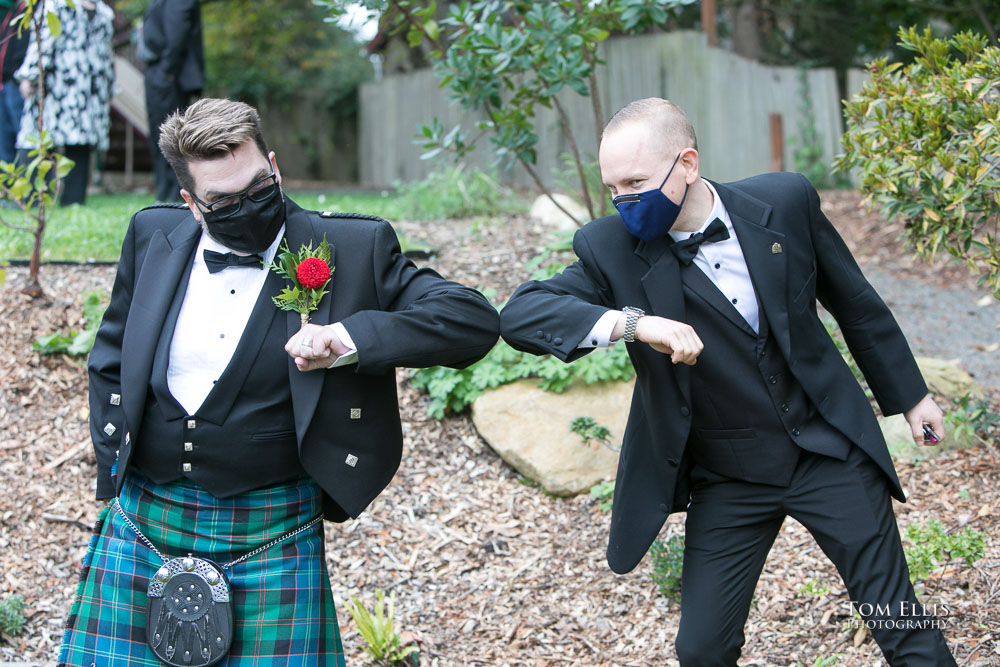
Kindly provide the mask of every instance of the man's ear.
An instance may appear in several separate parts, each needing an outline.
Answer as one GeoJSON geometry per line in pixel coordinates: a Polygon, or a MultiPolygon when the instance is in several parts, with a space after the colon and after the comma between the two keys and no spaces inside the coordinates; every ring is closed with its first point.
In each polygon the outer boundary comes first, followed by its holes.
{"type": "Polygon", "coordinates": [[[278,168],[274,151],[271,151],[268,155],[268,159],[271,165],[276,177],[277,182],[280,186],[281,180],[280,170],[278,168]]]}
{"type": "Polygon", "coordinates": [[[700,177],[699,168],[699,156],[697,150],[693,148],[686,148],[681,151],[679,161],[680,165],[685,171],[685,180],[688,185],[696,183],[700,177]]]}
{"type": "Polygon", "coordinates": [[[202,213],[193,199],[191,193],[185,189],[181,189],[180,193],[183,199],[191,211],[193,216],[200,224],[204,224],[202,213]]]}

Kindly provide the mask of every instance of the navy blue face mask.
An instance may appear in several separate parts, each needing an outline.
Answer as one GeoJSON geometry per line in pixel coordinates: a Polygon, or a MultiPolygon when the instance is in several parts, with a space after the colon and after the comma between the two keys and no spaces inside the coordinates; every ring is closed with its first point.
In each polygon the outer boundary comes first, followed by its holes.
{"type": "Polygon", "coordinates": [[[622,218],[629,233],[644,241],[648,241],[665,236],[676,221],[686,198],[689,186],[686,185],[685,192],[679,205],[674,202],[662,192],[662,188],[679,159],[679,152],[670,169],[658,188],[639,193],[620,195],[613,198],[613,203],[622,218]]]}

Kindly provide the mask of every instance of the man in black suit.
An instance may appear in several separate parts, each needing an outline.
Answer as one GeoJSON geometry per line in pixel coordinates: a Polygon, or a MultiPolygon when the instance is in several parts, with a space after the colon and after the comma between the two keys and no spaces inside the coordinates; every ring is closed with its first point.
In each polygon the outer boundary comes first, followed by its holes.
{"type": "Polygon", "coordinates": [[[68,664],[133,665],[175,654],[180,664],[205,664],[220,657],[215,645],[176,647],[173,642],[214,636],[200,624],[224,624],[224,606],[212,607],[222,620],[199,617],[208,607],[151,608],[144,621],[139,611],[154,603],[161,571],[169,591],[169,560],[191,554],[220,563],[231,585],[235,623],[229,657],[251,656],[262,664],[344,664],[323,553],[322,515],[331,522],[358,516],[391,480],[401,460],[402,435],[396,395],[396,366],[468,365],[486,354],[498,339],[498,313],[479,292],[448,280],[403,258],[392,226],[377,217],[304,211],[282,194],[276,156],[266,148],[255,109],[243,103],[205,98],[167,119],[160,142],[176,173],[187,205],[157,205],[138,212],[128,227],[112,295],[89,360],[91,424],[97,459],[97,498],[116,498],[97,526],[60,660],[68,664]],[[263,264],[274,260],[283,241],[293,254],[305,246],[317,247],[327,241],[332,278],[309,323],[300,328],[300,313],[279,311],[272,300],[287,283],[263,264]],[[157,641],[179,618],[196,626],[157,641]]]}
{"type": "Polygon", "coordinates": [[[151,156],[156,187],[156,201],[167,202],[181,201],[177,178],[159,148],[159,127],[170,114],[185,107],[200,94],[204,86],[204,53],[200,4],[199,0],[152,0],[144,15],[138,54],[145,63],[144,82],[151,156]]]}
{"type": "Polygon", "coordinates": [[[682,665],[735,665],[744,642],[743,627],[764,560],[786,515],[804,524],[840,571],[855,607],[864,614],[885,656],[893,666],[955,664],[933,618],[924,618],[913,594],[889,496],[905,499],[873,411],[816,313],[817,299],[835,317],[884,414],[904,413],[917,443],[923,443],[925,423],[943,435],[942,413],[930,396],[900,329],[819,207],[817,192],[798,174],[767,174],[724,185],[700,178],[695,132],[681,110],[666,100],[651,98],[630,103],[615,115],[604,130],[599,156],[602,175],[620,214],[593,221],[577,232],[573,245],[579,260],[553,279],[521,285],[501,313],[501,334],[514,348],[571,361],[595,348],[624,338],[637,378],[618,469],[607,558],[613,571],[627,573],[640,561],[670,512],[687,510],[681,621],[675,647],[682,665]]]}

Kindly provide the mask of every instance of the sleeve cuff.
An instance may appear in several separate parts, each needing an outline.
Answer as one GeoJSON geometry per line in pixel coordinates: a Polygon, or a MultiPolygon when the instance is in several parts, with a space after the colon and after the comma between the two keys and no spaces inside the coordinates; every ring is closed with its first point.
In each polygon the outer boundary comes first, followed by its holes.
{"type": "Polygon", "coordinates": [[[615,310],[608,310],[601,316],[589,332],[577,346],[578,349],[603,347],[608,347],[614,344],[610,339],[621,313],[615,310]]]}
{"type": "Polygon", "coordinates": [[[352,338],[341,322],[335,322],[330,325],[341,341],[346,347],[350,348],[349,352],[339,356],[328,368],[335,368],[355,363],[357,363],[358,358],[357,347],[352,338]]]}

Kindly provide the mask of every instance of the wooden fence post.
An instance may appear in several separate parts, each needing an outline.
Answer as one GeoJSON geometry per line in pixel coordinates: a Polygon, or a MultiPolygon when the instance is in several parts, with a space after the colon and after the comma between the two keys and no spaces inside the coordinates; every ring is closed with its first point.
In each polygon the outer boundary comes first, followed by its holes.
{"type": "Polygon", "coordinates": [[[782,116],[778,113],[771,113],[769,117],[770,133],[771,159],[771,172],[784,171],[784,162],[783,160],[784,154],[782,124],[782,116]]]}

